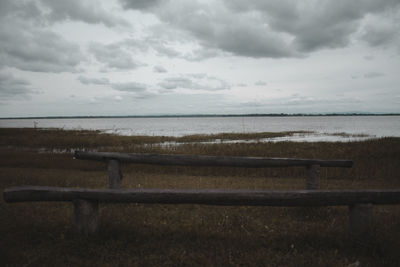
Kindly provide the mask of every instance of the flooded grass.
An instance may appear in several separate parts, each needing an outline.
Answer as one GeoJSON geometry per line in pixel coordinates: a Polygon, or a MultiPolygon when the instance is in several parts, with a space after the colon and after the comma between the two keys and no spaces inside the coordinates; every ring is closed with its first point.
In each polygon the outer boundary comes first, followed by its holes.
{"type": "Polygon", "coordinates": [[[302,142],[335,141],[339,142],[362,141],[373,139],[375,138],[367,135],[357,135],[341,133],[336,133],[330,134],[326,133],[322,134],[306,131],[273,132],[249,133],[228,133],[197,135],[189,135],[180,137],[168,136],[123,136],[115,134],[105,133],[101,131],[77,130],[48,129],[40,128],[36,129],[28,128],[0,128],[0,146],[4,149],[8,149],[32,150],[40,152],[67,153],[72,153],[76,150],[105,151],[108,150],[130,150],[140,147],[156,147],[167,148],[184,145],[230,144],[245,143],[249,144],[254,143],[283,142],[283,141],[302,142]]]}
{"type": "Polygon", "coordinates": [[[211,142],[218,140],[257,140],[280,137],[291,136],[298,134],[305,134],[311,132],[297,131],[273,133],[266,132],[256,133],[225,133],[215,134],[193,135],[188,135],[180,137],[168,136],[124,136],[115,134],[105,133],[100,131],[78,130],[47,129],[41,128],[35,129],[29,128],[0,128],[0,146],[40,147],[62,148],[81,147],[91,148],[94,147],[114,147],[163,143],[167,142],[182,143],[211,142]]]}
{"type": "MultiPolygon", "coordinates": [[[[320,209],[267,207],[219,207],[196,205],[160,205],[106,204],[100,205],[100,231],[98,235],[84,239],[75,234],[73,227],[73,208],[71,203],[29,203],[7,204],[0,200],[0,258],[3,266],[353,266],[398,266],[400,262],[398,251],[400,236],[400,205],[374,207],[374,230],[372,243],[363,248],[356,247],[349,237],[347,207],[329,207],[320,209]]],[[[77,187],[104,188],[108,186],[106,164],[72,159],[72,154],[42,152],[38,153],[37,148],[52,149],[82,148],[102,151],[241,156],[290,157],[336,159],[350,159],[354,161],[354,168],[321,168],[321,189],[400,188],[400,138],[386,138],[359,142],[337,143],[320,142],[312,143],[299,142],[235,143],[216,143],[204,144],[192,142],[178,146],[161,146],[156,144],[166,140],[175,141],[166,137],[123,137],[88,131],[68,131],[54,130],[36,131],[32,129],[0,129],[0,186],[2,190],[7,187],[22,185],[39,185],[77,187]]],[[[232,189],[303,189],[305,184],[305,168],[264,168],[258,169],[215,167],[194,167],[123,164],[123,186],[127,188],[209,188],[232,189]]],[[[192,137],[198,141],[204,137],[192,137]]]]}

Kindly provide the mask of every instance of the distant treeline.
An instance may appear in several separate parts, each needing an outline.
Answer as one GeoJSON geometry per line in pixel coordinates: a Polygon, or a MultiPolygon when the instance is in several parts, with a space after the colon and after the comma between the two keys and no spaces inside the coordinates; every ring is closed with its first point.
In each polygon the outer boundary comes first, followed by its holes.
{"type": "Polygon", "coordinates": [[[293,113],[289,114],[285,113],[278,113],[260,114],[257,113],[253,114],[191,114],[187,115],[179,114],[157,115],[129,115],[119,116],[121,115],[103,116],[54,116],[20,117],[5,117],[0,119],[80,119],[113,118],[187,118],[220,117],[297,117],[301,116],[303,117],[326,116],[399,116],[400,113],[293,113]]]}

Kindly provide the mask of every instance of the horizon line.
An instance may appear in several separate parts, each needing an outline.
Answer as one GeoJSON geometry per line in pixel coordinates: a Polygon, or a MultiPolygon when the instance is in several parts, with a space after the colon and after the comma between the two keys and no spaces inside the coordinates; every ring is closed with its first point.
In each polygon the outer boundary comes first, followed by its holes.
{"type": "Polygon", "coordinates": [[[157,114],[147,115],[95,115],[63,116],[32,116],[10,117],[0,117],[0,119],[6,120],[9,119],[72,119],[95,118],[165,118],[194,117],[192,118],[199,117],[274,117],[315,116],[399,116],[400,113],[379,113],[357,112],[336,112],[334,113],[257,113],[235,114],[163,114],[155,115],[157,114]]]}

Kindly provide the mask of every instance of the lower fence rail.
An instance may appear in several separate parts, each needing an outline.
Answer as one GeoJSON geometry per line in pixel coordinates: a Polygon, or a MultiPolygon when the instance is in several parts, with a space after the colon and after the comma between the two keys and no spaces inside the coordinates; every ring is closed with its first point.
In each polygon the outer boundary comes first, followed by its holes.
{"type": "Polygon", "coordinates": [[[174,204],[192,204],[238,206],[279,206],[283,207],[340,206],[349,205],[349,218],[350,232],[358,241],[367,239],[370,232],[372,217],[372,206],[379,204],[400,204],[400,189],[392,190],[388,189],[382,190],[293,190],[289,191],[265,190],[234,190],[200,189],[195,190],[183,189],[179,190],[175,189],[94,189],[36,186],[23,186],[21,187],[13,187],[5,189],[3,195],[6,202],[56,201],[69,201],[74,203],[75,225],[78,231],[85,236],[94,233],[98,230],[98,210],[99,202],[114,203],[174,204]]]}
{"type": "Polygon", "coordinates": [[[102,202],[128,203],[187,204],[222,205],[232,206],[232,205],[255,206],[328,206],[361,204],[365,203],[378,204],[395,204],[400,203],[400,189],[393,190],[389,189],[383,190],[274,190],[231,190],[209,189],[95,189],[58,187],[36,186],[21,186],[8,188],[4,190],[4,198],[6,202],[47,201],[73,201],[77,199],[83,199],[102,202]]]}

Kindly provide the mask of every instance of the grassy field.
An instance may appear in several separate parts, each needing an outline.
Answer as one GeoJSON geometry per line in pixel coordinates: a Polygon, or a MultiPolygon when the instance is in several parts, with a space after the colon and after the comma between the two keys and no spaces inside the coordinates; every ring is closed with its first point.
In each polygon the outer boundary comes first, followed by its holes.
{"type": "MultiPolygon", "coordinates": [[[[0,200],[0,257],[2,266],[278,266],[400,266],[400,205],[374,207],[373,237],[370,243],[360,247],[354,245],[348,231],[348,207],[306,208],[251,207],[221,207],[194,205],[162,205],[104,204],[100,206],[100,230],[98,235],[83,239],[74,232],[72,203],[24,203],[8,204],[0,200]]],[[[39,130],[30,129],[0,129],[0,186],[2,190],[8,186],[31,185],[107,188],[108,183],[105,163],[74,160],[70,151],[75,148],[102,151],[113,151],[182,154],[349,159],[354,161],[354,168],[321,168],[321,189],[400,188],[400,137],[347,143],[233,143],[200,144],[195,142],[216,139],[253,139],[289,135],[293,133],[227,134],[208,136],[168,137],[138,136],[128,137],[109,135],[88,131],[39,130]],[[159,144],[166,141],[179,142],[184,144],[167,146],[159,144]]],[[[132,165],[121,165],[124,175],[123,186],[127,188],[176,188],[267,189],[303,189],[305,184],[305,168],[265,168],[260,169],[132,165]]]]}

